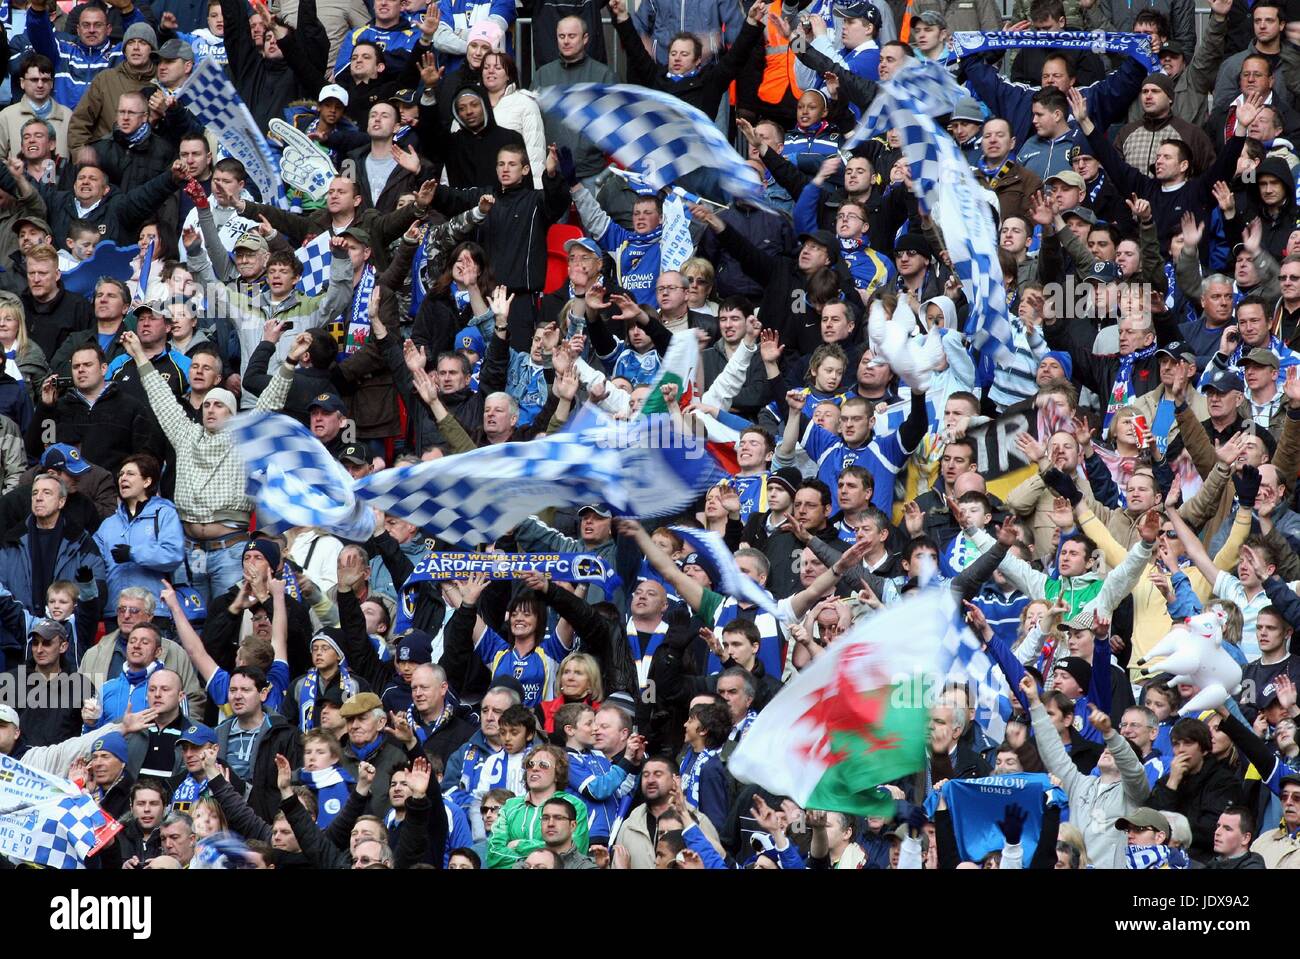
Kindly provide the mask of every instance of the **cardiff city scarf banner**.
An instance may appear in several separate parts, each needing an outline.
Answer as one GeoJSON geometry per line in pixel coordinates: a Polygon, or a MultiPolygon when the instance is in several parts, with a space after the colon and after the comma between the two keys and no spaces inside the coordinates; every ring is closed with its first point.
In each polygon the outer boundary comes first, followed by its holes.
{"type": "Polygon", "coordinates": [[[538,573],[563,582],[608,584],[616,575],[601,558],[591,553],[481,553],[440,551],[432,553],[416,563],[404,586],[422,582],[433,582],[463,579],[472,574],[483,574],[494,580],[516,579],[527,573],[538,573]]]}
{"type": "Polygon", "coordinates": [[[1108,32],[1032,31],[958,31],[952,35],[952,44],[959,56],[986,51],[1035,48],[1042,49],[1086,50],[1098,54],[1109,53],[1127,55],[1142,64],[1151,72],[1160,68],[1159,60],[1151,52],[1149,39],[1145,34],[1108,32]]]}
{"type": "Polygon", "coordinates": [[[49,868],[70,869],[84,868],[84,861],[119,832],[122,826],[101,810],[93,799],[71,782],[30,767],[6,755],[0,755],[0,854],[17,861],[35,863],[49,868]]]}

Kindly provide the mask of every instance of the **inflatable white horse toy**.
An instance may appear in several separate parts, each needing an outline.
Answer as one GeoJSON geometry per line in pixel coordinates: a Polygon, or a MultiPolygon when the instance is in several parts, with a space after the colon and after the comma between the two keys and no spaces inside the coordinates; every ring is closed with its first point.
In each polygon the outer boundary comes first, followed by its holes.
{"type": "Polygon", "coordinates": [[[1137,665],[1144,666],[1152,659],[1166,657],[1155,672],[1147,670],[1142,678],[1149,678],[1159,673],[1173,673],[1172,685],[1188,684],[1198,688],[1199,692],[1182,707],[1181,714],[1188,715],[1216,708],[1241,689],[1242,670],[1224,647],[1221,630],[1227,618],[1220,607],[1189,618],[1185,624],[1176,625],[1137,665]]]}
{"type": "Polygon", "coordinates": [[[931,385],[931,373],[943,357],[943,348],[940,331],[933,330],[924,335],[917,336],[918,320],[904,298],[900,296],[891,319],[887,318],[883,307],[878,300],[872,303],[868,324],[869,344],[874,354],[887,361],[892,368],[911,389],[926,393],[931,385]]]}

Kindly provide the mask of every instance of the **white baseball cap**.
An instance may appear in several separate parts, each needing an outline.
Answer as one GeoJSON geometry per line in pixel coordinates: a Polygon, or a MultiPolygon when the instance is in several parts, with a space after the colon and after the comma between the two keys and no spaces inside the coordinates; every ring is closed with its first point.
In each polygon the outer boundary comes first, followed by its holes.
{"type": "Polygon", "coordinates": [[[16,726],[20,725],[18,714],[14,708],[8,705],[0,705],[0,722],[4,723],[8,723],[16,726]]]}
{"type": "Polygon", "coordinates": [[[328,99],[338,99],[346,108],[349,104],[349,96],[347,91],[341,86],[337,84],[328,84],[321,89],[317,99],[318,104],[323,102],[328,99]]]}

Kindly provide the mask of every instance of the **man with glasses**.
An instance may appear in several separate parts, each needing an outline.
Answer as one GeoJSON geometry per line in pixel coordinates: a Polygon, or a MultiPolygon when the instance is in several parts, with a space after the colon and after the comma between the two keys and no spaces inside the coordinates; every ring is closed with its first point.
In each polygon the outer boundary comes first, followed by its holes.
{"type": "Polygon", "coordinates": [[[572,834],[572,841],[579,854],[585,855],[589,845],[587,808],[583,801],[569,792],[560,790],[558,784],[569,782],[568,758],[563,747],[548,743],[533,748],[525,760],[525,794],[507,800],[500,811],[501,820],[497,823],[488,839],[487,868],[509,868],[535,851],[547,847],[542,831],[542,813],[548,800],[558,798],[572,807],[576,827],[572,834]]]}
{"type": "MultiPolygon", "coordinates": [[[[596,864],[579,850],[573,839],[576,826],[576,810],[565,798],[553,797],[544,803],[540,816],[541,834],[546,849],[558,857],[564,869],[596,869],[596,864]]],[[[517,868],[529,868],[526,861],[515,864],[517,868]]]]}
{"type": "Polygon", "coordinates": [[[1292,244],[1292,252],[1280,264],[1279,280],[1281,289],[1281,297],[1272,312],[1271,328],[1289,345],[1297,340],[1297,335],[1300,331],[1300,251],[1292,244]]]}
{"type": "Polygon", "coordinates": [[[1278,827],[1260,835],[1250,849],[1261,856],[1267,869],[1300,868],[1300,775],[1288,775],[1281,778],[1278,792],[1282,805],[1282,820],[1278,827]]]}
{"type": "Polygon", "coordinates": [[[155,128],[148,125],[149,109],[146,95],[132,89],[118,96],[116,115],[113,127],[109,133],[90,144],[99,165],[114,187],[123,190],[134,189],[169,169],[177,154],[177,145],[160,135],[155,128]]]}
{"type": "Polygon", "coordinates": [[[67,156],[67,128],[72,114],[69,108],[54,100],[54,66],[48,58],[38,53],[28,53],[19,68],[19,83],[24,96],[12,105],[0,111],[0,157],[6,159],[19,157],[24,123],[34,119],[42,120],[49,126],[59,155],[67,156]]]}
{"type": "MultiPolygon", "coordinates": [[[[127,638],[137,626],[152,623],[159,598],[142,587],[127,587],[119,594],[116,615],[117,628],[109,632],[83,656],[79,671],[85,676],[101,684],[118,676],[127,666],[127,638]]],[[[163,666],[180,675],[191,715],[200,716],[208,698],[189,658],[180,645],[167,638],[162,638],[160,656],[163,666]]],[[[112,620],[110,616],[106,622],[111,626],[112,620]]]]}
{"type": "Polygon", "coordinates": [[[561,312],[572,298],[585,296],[586,292],[600,277],[603,263],[601,249],[594,240],[587,237],[580,237],[566,241],[564,248],[567,259],[567,283],[541,298],[540,306],[542,325],[559,324],[561,312]]]}
{"type": "Polygon", "coordinates": [[[1130,743],[1141,758],[1149,785],[1153,787],[1158,779],[1165,775],[1168,759],[1154,746],[1159,730],[1159,721],[1153,712],[1145,706],[1134,705],[1123,711],[1118,732],[1130,743]]]}

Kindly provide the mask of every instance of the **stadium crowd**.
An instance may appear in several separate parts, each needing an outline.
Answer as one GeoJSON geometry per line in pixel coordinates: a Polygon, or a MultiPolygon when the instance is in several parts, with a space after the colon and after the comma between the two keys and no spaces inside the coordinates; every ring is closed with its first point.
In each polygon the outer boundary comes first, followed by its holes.
{"type": "Polygon", "coordinates": [[[0,110],[0,482],[1,754],[83,784],[123,830],[87,862],[93,869],[188,868],[202,839],[225,833],[257,868],[1294,868],[1300,865],[1300,661],[1290,651],[1300,620],[1300,208],[1300,5],[1293,0],[1211,0],[1199,23],[1192,0],[1020,0],[1005,12],[990,0],[844,0],[844,4],[642,0],[294,0],[11,2],[2,46],[12,104],[0,110]],[[556,434],[589,403],[617,420],[637,417],[648,402],[666,405],[684,429],[706,433],[729,476],[681,516],[639,523],[600,503],[533,516],[492,546],[500,553],[592,554],[619,575],[597,585],[545,577],[407,582],[426,554],[487,545],[437,542],[400,516],[376,512],[372,537],[351,543],[321,529],[260,530],[241,459],[223,425],[241,410],[281,411],[304,425],[353,476],[556,434]],[[814,809],[731,776],[726,761],[782,687],[846,633],[937,577],[958,597],[1007,694],[991,718],[970,686],[950,684],[929,707],[925,771],[885,785],[893,816],[814,809]],[[943,62],[969,94],[942,121],[986,193],[1008,299],[1009,350],[974,349],[972,310],[935,221],[918,204],[896,131],[843,147],[882,84],[918,58],[943,62]],[[685,205],[626,178],[600,147],[538,106],[539,89],[620,80],[679,98],[725,129],[762,181],[765,204],[727,198],[702,170],[685,205]],[[323,196],[266,197],[177,92],[204,60],[216,60],[261,130],[280,118],[307,136],[336,171],[323,196]],[[1143,663],[1177,622],[1215,609],[1243,685],[1226,703],[1184,714],[1197,689],[1143,663]],[[1104,48],[959,51],[954,32],[1110,30],[1145,35],[1158,66],[1104,48]],[[992,823],[940,800],[946,782],[1040,773],[1056,787],[992,823]],[[714,531],[780,614],[726,594],[672,525],[714,531]],[[103,244],[140,246],[130,274],[63,285],[103,244]],[[898,324],[927,349],[921,369],[892,366],[881,330],[898,324]],[[306,294],[302,250],[324,233],[328,287],[306,294]],[[684,332],[699,344],[686,379],[664,376],[670,342],[684,332]],[[998,830],[997,848],[973,860],[963,838],[978,827],[998,830]]]}

